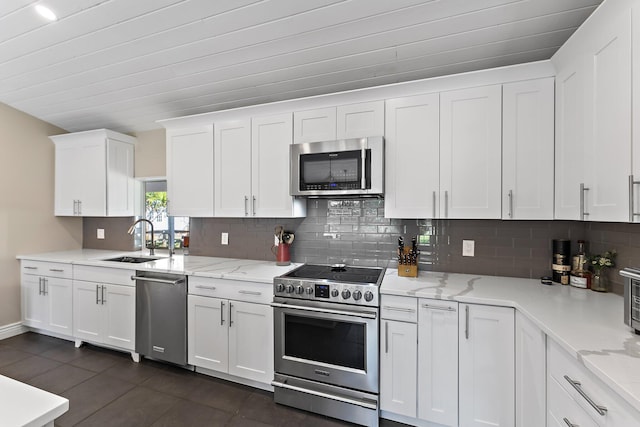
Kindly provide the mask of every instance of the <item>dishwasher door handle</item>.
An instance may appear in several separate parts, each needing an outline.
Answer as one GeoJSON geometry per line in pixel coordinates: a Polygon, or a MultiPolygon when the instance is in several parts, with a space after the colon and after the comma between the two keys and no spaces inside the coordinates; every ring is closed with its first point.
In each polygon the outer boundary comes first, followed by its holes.
{"type": "Polygon", "coordinates": [[[167,284],[172,285],[176,285],[183,282],[186,279],[182,278],[177,280],[172,280],[160,279],[148,277],[135,276],[131,276],[131,280],[139,280],[151,282],[156,283],[167,284]]]}

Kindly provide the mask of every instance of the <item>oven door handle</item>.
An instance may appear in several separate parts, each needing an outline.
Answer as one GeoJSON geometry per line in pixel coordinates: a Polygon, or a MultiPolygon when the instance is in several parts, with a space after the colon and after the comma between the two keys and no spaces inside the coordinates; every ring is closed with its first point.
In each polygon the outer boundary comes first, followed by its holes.
{"type": "Polygon", "coordinates": [[[314,395],[319,397],[326,398],[338,401],[363,407],[367,409],[373,410],[377,410],[378,408],[376,403],[370,403],[366,401],[362,400],[358,400],[332,394],[310,389],[287,384],[283,382],[273,381],[271,382],[271,386],[283,388],[308,394],[314,395]]]}
{"type": "Polygon", "coordinates": [[[342,310],[320,308],[314,307],[309,307],[296,305],[292,305],[279,303],[271,303],[271,306],[275,308],[286,308],[306,311],[332,314],[352,316],[373,319],[377,319],[377,314],[373,312],[346,311],[342,310]]]}

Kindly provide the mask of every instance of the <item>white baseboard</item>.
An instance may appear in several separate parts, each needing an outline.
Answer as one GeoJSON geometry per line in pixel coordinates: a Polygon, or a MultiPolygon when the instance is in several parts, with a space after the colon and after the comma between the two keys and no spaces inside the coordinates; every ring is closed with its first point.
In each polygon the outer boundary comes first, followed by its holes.
{"type": "Polygon", "coordinates": [[[17,322],[11,324],[0,326],[0,340],[12,337],[24,333],[28,331],[27,327],[23,326],[21,322],[17,322]]]}

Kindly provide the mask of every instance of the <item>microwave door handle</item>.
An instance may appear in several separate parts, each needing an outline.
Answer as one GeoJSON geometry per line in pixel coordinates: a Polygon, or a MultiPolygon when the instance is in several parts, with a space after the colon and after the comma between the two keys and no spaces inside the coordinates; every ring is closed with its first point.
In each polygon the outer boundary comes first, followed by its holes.
{"type": "Polygon", "coordinates": [[[366,178],[367,174],[366,155],[366,148],[363,147],[361,150],[362,173],[361,180],[361,188],[362,190],[366,190],[366,178]]]}

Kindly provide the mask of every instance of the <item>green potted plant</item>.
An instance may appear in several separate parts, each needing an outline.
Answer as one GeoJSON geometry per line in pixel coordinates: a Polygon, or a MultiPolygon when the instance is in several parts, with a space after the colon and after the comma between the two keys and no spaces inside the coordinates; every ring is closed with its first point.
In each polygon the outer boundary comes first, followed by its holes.
{"type": "Polygon", "coordinates": [[[590,258],[590,264],[594,270],[594,274],[592,280],[591,288],[593,291],[604,292],[608,292],[608,284],[606,278],[607,269],[615,266],[615,258],[617,254],[615,250],[610,250],[601,255],[595,255],[590,258]]]}

